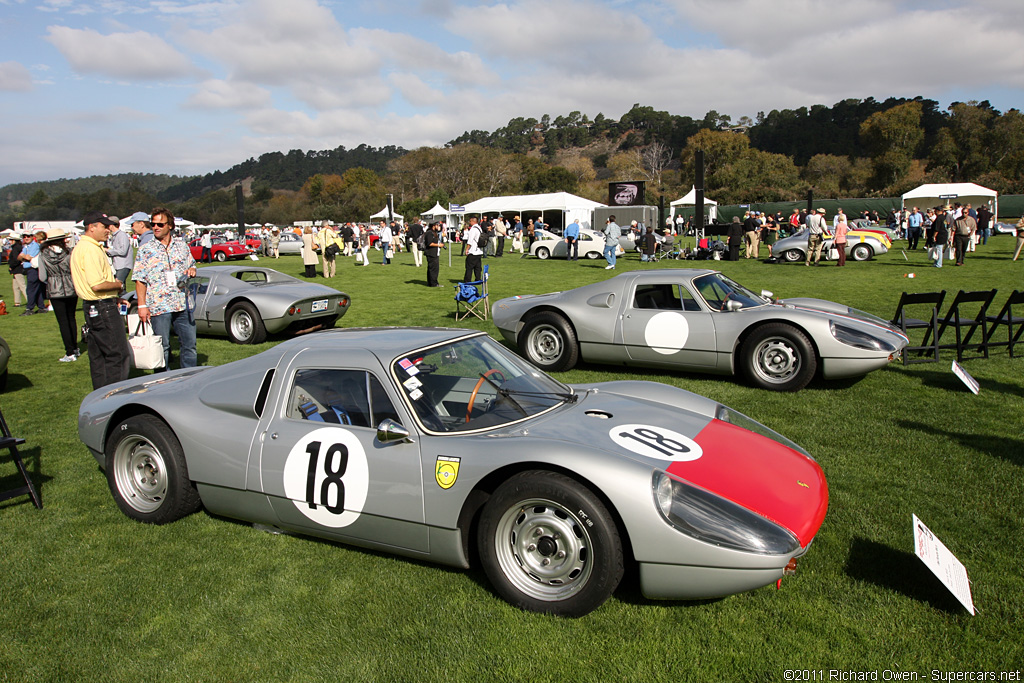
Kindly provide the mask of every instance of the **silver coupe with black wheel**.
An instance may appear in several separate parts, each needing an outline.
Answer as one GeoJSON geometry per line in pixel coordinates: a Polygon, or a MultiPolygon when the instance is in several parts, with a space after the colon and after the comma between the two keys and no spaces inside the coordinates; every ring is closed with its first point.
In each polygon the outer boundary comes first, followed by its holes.
{"type": "Polygon", "coordinates": [[[645,366],[724,374],[742,374],[758,387],[782,391],[803,389],[816,375],[829,379],[861,376],[894,360],[909,340],[898,328],[877,317],[842,304],[811,298],[774,299],[770,292],[755,293],[717,271],[696,269],[627,272],[605,281],[563,292],[505,298],[492,305],[493,321],[505,339],[517,345],[521,353],[539,368],[551,371],[567,370],[582,361],[628,366],[645,366]]]}
{"type": "Polygon", "coordinates": [[[265,352],[221,366],[177,370],[109,385],[86,396],[79,413],[79,436],[104,470],[115,503],[130,519],[165,524],[200,510],[290,532],[463,568],[477,558],[497,595],[525,610],[578,618],[603,605],[627,576],[650,599],[706,599],[769,586],[793,571],[822,524],[828,505],[827,483],[820,467],[805,450],[757,422],[715,401],[663,384],[631,381],[569,386],[547,376],[484,333],[450,329],[384,328],[324,331],[286,341],[265,352]]]}

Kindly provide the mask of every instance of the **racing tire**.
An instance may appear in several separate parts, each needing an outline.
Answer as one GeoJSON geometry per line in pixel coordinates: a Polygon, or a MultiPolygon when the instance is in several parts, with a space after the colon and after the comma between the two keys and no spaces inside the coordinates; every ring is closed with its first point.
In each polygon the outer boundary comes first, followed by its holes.
{"type": "Polygon", "coordinates": [[[794,249],[790,249],[783,252],[781,256],[785,261],[790,262],[797,262],[805,258],[803,254],[798,250],[794,249]]]}
{"type": "Polygon", "coordinates": [[[572,327],[562,315],[552,312],[541,312],[528,320],[518,338],[518,345],[527,360],[544,371],[562,371],[570,369],[576,365],[579,355],[578,345],[575,333],[572,327]]]}
{"type": "Polygon", "coordinates": [[[109,487],[118,506],[125,515],[137,521],[154,524],[166,524],[187,516],[200,509],[201,501],[195,485],[190,481],[185,458],[180,443],[168,425],[151,414],[141,414],[123,420],[111,432],[105,450],[105,470],[109,487]]]}
{"type": "Polygon", "coordinates": [[[550,251],[544,247],[540,247],[536,250],[535,255],[539,260],[547,260],[550,256],[550,251]]]}
{"type": "Polygon", "coordinates": [[[497,488],[483,509],[478,530],[478,545],[482,566],[496,592],[512,605],[521,609],[567,617],[581,617],[601,606],[618,586],[624,571],[623,548],[615,522],[606,507],[594,493],[578,482],[562,474],[533,470],[516,474],[497,488]]]}
{"type": "Polygon", "coordinates": [[[740,349],[741,357],[740,361],[745,374],[756,387],[775,391],[796,391],[805,387],[814,376],[817,368],[817,358],[810,340],[799,330],[789,324],[773,323],[764,325],[754,330],[745,341],[740,349]]]}
{"type": "Polygon", "coordinates": [[[869,245],[860,243],[851,248],[850,257],[853,261],[866,261],[873,257],[873,248],[869,245]]]}
{"type": "Polygon", "coordinates": [[[227,314],[226,329],[228,337],[233,343],[246,345],[263,343],[267,336],[266,328],[258,311],[255,306],[247,301],[239,301],[229,308],[227,314]]]}

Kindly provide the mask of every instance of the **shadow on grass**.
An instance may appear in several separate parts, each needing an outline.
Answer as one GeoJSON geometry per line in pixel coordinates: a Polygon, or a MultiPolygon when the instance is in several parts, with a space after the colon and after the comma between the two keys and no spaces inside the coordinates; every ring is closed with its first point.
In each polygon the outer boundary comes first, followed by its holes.
{"type": "Polygon", "coordinates": [[[6,395],[24,389],[28,389],[34,386],[31,380],[25,375],[15,373],[8,371],[6,386],[3,392],[6,395]]]}
{"type": "MultiPolygon", "coordinates": [[[[926,371],[917,371],[923,385],[936,388],[965,392],[969,390],[950,368],[955,353],[950,353],[948,358],[940,361],[936,366],[944,370],[926,371]]],[[[984,379],[982,389],[986,391],[995,391],[1013,395],[1021,395],[1024,391],[1024,385],[1017,383],[1002,382],[989,379],[984,379]]],[[[965,358],[963,363],[967,363],[971,360],[983,360],[985,359],[965,358]]],[[[968,363],[964,367],[969,373],[971,368],[968,363]]]]}
{"type": "Polygon", "coordinates": [[[953,431],[936,427],[935,425],[906,420],[897,420],[896,424],[905,429],[918,431],[932,435],[942,436],[963,446],[985,453],[990,456],[1001,459],[1018,466],[1024,466],[1024,439],[1018,439],[995,436],[988,434],[963,431],[953,431]]]}
{"type": "Polygon", "coordinates": [[[919,602],[925,603],[937,610],[952,614],[958,614],[964,609],[950,592],[916,555],[861,537],[856,537],[853,541],[844,571],[848,576],[904,595],[919,602]]]}
{"type": "MultiPolygon", "coordinates": [[[[23,462],[41,501],[45,504],[43,497],[43,485],[54,478],[41,473],[42,449],[38,446],[26,448],[22,447],[18,449],[23,462]]],[[[0,474],[0,493],[10,491],[22,487],[25,483],[13,460],[13,456],[6,449],[0,452],[0,468],[4,472],[11,472],[7,474],[0,474]]],[[[33,505],[30,495],[26,495],[6,500],[0,503],[0,510],[24,504],[33,505]]],[[[16,428],[13,436],[19,437],[16,428]]]]}

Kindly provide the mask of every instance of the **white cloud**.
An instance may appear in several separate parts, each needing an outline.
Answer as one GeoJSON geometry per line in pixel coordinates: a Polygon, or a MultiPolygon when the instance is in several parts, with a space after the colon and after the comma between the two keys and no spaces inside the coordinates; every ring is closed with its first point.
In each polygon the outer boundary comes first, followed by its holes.
{"type": "Polygon", "coordinates": [[[406,101],[417,107],[434,107],[443,103],[446,97],[445,93],[430,86],[417,76],[413,74],[403,73],[394,73],[389,76],[389,80],[398,90],[406,101]]]}
{"type": "Polygon", "coordinates": [[[439,46],[419,38],[381,29],[357,29],[352,31],[354,45],[367,50],[378,52],[382,60],[388,60],[401,69],[422,72],[426,71],[438,73],[448,81],[459,86],[479,86],[495,82],[496,75],[480,56],[469,51],[447,52],[439,46]]]}
{"type": "Polygon", "coordinates": [[[0,91],[28,92],[32,90],[32,78],[30,72],[25,66],[18,62],[12,61],[0,63],[0,91]]]}
{"type": "Polygon", "coordinates": [[[230,15],[234,22],[208,32],[188,31],[183,37],[194,49],[219,61],[229,69],[229,78],[243,80],[263,85],[333,87],[343,91],[350,80],[362,78],[378,69],[380,60],[370,51],[353,47],[346,34],[329,10],[312,0],[293,0],[286,3],[273,0],[253,0],[240,12],[230,15]]]}
{"type": "Polygon", "coordinates": [[[271,97],[269,91],[249,83],[229,82],[218,79],[209,79],[198,84],[196,92],[190,96],[186,102],[187,106],[205,109],[241,109],[267,106],[270,102],[271,97]]]}
{"type": "Polygon", "coordinates": [[[64,55],[75,72],[99,74],[116,78],[148,80],[181,78],[193,74],[196,70],[187,58],[158,36],[142,31],[103,35],[92,29],[77,29],[61,26],[49,26],[47,39],[64,55]]]}

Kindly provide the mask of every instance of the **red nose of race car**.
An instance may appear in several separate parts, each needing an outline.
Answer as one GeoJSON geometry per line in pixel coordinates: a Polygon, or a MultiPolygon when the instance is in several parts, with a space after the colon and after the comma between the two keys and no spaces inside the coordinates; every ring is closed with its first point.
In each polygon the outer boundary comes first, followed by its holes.
{"type": "Polygon", "coordinates": [[[714,418],[694,438],[703,450],[703,457],[687,462],[675,462],[668,468],[668,472],[768,518],[794,533],[802,546],[806,546],[813,538],[823,521],[828,505],[827,484],[822,470],[818,464],[803,454],[773,440],[729,423],[714,418]]]}

